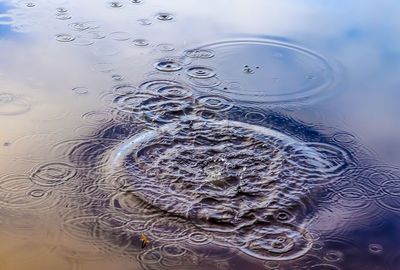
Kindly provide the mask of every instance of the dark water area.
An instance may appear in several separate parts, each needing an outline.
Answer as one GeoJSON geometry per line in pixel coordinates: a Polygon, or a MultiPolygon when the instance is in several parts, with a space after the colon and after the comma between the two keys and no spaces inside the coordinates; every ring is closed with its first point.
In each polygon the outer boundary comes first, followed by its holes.
{"type": "Polygon", "coordinates": [[[216,269],[393,270],[400,269],[400,124],[399,72],[400,62],[400,4],[395,1],[262,1],[157,1],[147,0],[103,1],[42,0],[38,1],[0,1],[0,270],[49,269],[97,270],[102,269],[216,269]]]}

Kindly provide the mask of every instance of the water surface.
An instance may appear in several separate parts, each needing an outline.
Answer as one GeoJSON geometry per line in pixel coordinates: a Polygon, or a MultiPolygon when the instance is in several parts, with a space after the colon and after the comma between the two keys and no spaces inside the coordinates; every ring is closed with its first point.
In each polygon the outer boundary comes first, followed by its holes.
{"type": "Polygon", "coordinates": [[[153,1],[149,0],[115,1],[0,1],[0,125],[0,269],[307,269],[318,270],[353,269],[398,269],[400,265],[399,242],[399,174],[400,148],[398,76],[400,57],[398,33],[400,6],[396,1],[381,1],[378,6],[372,2],[268,1],[153,1]],[[143,247],[142,234],[149,242],[143,247]]]}

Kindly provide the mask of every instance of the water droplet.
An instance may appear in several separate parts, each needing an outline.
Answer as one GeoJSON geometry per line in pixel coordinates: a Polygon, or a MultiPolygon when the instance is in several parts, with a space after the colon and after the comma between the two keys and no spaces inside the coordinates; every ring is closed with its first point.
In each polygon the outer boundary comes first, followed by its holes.
{"type": "Polygon", "coordinates": [[[214,70],[212,68],[204,66],[195,66],[191,67],[186,70],[186,74],[191,77],[199,79],[205,79],[210,78],[216,75],[214,70]]]}
{"type": "Polygon", "coordinates": [[[162,60],[158,62],[155,64],[155,68],[160,71],[167,72],[173,72],[181,70],[182,68],[181,64],[179,62],[172,60],[168,60],[162,60]]]}
{"type": "Polygon", "coordinates": [[[26,3],[26,6],[29,7],[35,7],[36,5],[36,4],[32,2],[30,2],[26,3]]]}
{"type": "Polygon", "coordinates": [[[382,254],[384,250],[382,245],[378,244],[369,244],[368,248],[370,253],[374,255],[378,255],[382,254]]]}
{"type": "Polygon", "coordinates": [[[145,39],[136,39],[132,41],[134,45],[139,46],[148,46],[149,44],[149,42],[145,39]]]}
{"type": "Polygon", "coordinates": [[[124,5],[122,3],[115,1],[109,3],[110,7],[115,8],[120,8],[124,5]]]}
{"type": "Polygon", "coordinates": [[[137,4],[143,3],[143,0],[131,0],[132,3],[137,4]]]}
{"type": "Polygon", "coordinates": [[[173,18],[172,14],[163,12],[162,13],[158,13],[156,16],[157,19],[163,21],[169,21],[173,20],[173,18]]]}
{"type": "Polygon", "coordinates": [[[254,72],[254,70],[248,67],[245,67],[243,70],[244,73],[249,74],[253,74],[254,72]]]}
{"type": "Polygon", "coordinates": [[[68,34],[57,34],[55,37],[56,40],[60,42],[70,42],[75,40],[75,36],[68,34]]]}

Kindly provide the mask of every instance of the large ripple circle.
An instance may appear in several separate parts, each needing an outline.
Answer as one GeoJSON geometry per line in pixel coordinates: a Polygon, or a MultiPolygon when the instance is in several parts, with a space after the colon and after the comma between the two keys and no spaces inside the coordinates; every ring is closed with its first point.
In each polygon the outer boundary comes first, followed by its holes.
{"type": "Polygon", "coordinates": [[[272,40],[233,40],[215,43],[199,47],[198,50],[208,50],[213,52],[214,56],[208,59],[198,59],[196,64],[212,66],[221,80],[235,83],[241,86],[233,88],[227,87],[219,89],[220,93],[243,102],[270,103],[284,103],[308,99],[331,89],[336,77],[335,70],[330,62],[322,56],[317,53],[293,44],[272,40]]]}
{"type": "Polygon", "coordinates": [[[129,176],[127,183],[134,195],[157,208],[174,215],[190,220],[195,226],[213,234],[217,242],[241,249],[246,253],[256,257],[280,260],[299,256],[308,250],[311,245],[307,232],[295,225],[288,224],[289,218],[282,219],[282,212],[293,221],[302,218],[307,202],[311,203],[310,192],[315,184],[332,180],[345,165],[346,161],[342,159],[341,153],[320,149],[321,145],[308,144],[271,129],[229,120],[210,121],[194,117],[188,117],[179,122],[166,124],[157,129],[142,132],[127,139],[114,147],[105,156],[105,160],[108,164],[107,172],[115,173],[122,172],[129,176]],[[281,228],[279,230],[256,229],[266,227],[281,228]],[[305,156],[309,162],[304,162],[305,156]]]}

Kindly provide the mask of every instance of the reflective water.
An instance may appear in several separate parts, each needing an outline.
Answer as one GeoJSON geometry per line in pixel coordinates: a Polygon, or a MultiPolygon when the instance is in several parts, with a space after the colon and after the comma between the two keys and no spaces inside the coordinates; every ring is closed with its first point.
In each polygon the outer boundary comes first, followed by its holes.
{"type": "Polygon", "coordinates": [[[41,0],[37,1],[0,1],[0,8],[0,194],[0,269],[311,269],[315,270],[356,269],[398,269],[400,265],[399,241],[400,186],[399,93],[400,41],[398,36],[400,4],[389,0],[373,3],[362,1],[333,2],[309,1],[200,1],[157,1],[147,0],[103,1],[41,0]],[[149,241],[144,246],[142,234],[149,241]]]}

